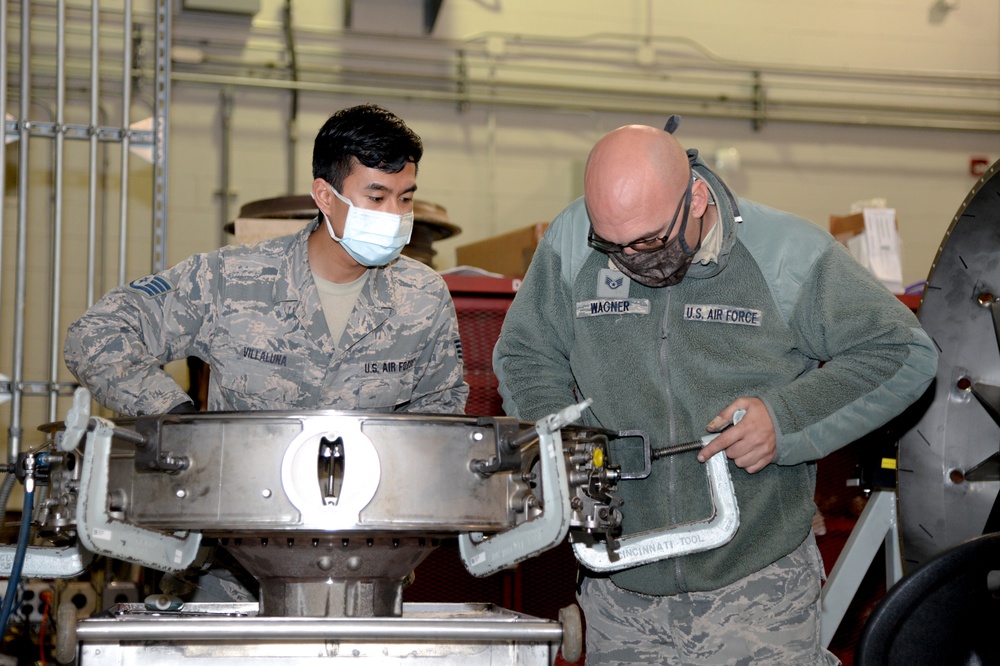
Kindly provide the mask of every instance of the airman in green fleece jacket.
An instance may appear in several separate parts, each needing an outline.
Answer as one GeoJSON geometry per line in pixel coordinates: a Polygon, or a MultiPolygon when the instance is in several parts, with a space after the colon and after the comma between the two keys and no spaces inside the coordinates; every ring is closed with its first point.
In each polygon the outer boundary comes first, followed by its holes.
{"type": "MultiPolygon", "coordinates": [[[[937,352],[912,313],[825,231],[803,219],[735,196],[692,150],[686,152],[672,135],[674,118],[666,131],[644,126],[621,127],[597,143],[586,165],[584,198],[571,203],[549,226],[505,321],[493,358],[507,413],[531,421],[588,397],[594,402],[584,419],[591,425],[615,430],[640,429],[649,433],[654,449],[693,440],[728,427],[737,408],[747,415],[700,452],[658,459],[646,480],[621,482],[625,536],[705,518],[712,513],[703,461],[719,450],[726,450],[739,506],[740,526],[732,541],[718,548],[624,570],[609,577],[584,576],[580,598],[588,624],[588,663],[837,663],[819,644],[818,605],[822,567],[811,531],[816,460],[883,425],[920,397],[935,375],[937,352]]],[[[612,450],[627,469],[642,467],[636,446],[612,450]]]]}

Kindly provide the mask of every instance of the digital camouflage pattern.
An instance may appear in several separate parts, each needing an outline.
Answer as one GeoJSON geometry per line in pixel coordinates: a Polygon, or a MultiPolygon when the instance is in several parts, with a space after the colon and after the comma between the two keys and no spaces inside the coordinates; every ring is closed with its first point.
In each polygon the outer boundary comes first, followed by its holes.
{"type": "Polygon", "coordinates": [[[609,578],[583,578],[578,599],[587,620],[587,666],[621,664],[651,664],[751,666],[835,666],[841,662],[820,645],[820,595],[823,566],[815,539],[811,534],[801,546],[773,564],[735,583],[713,591],[685,593],[660,597],[644,595],[619,588],[609,578]]]}
{"type": "Polygon", "coordinates": [[[168,362],[194,355],[211,366],[207,409],[213,411],[320,409],[462,413],[467,396],[456,315],[450,294],[441,277],[425,265],[403,256],[387,267],[373,268],[340,340],[332,340],[308,263],[307,238],[317,224],[315,220],[298,234],[265,241],[257,246],[231,246],[193,257],[159,274],[142,278],[109,292],[69,328],[65,348],[65,364],[101,405],[126,415],[164,413],[190,398],[160,366],[168,362]]]}

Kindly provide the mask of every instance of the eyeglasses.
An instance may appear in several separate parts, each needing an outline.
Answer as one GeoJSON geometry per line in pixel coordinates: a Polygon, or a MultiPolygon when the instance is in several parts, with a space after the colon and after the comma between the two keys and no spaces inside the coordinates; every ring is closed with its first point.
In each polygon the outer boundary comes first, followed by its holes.
{"type": "Polygon", "coordinates": [[[627,248],[635,252],[650,252],[658,250],[665,246],[672,233],[683,205],[685,212],[685,218],[690,205],[693,181],[693,175],[688,184],[685,193],[679,201],[670,223],[666,234],[662,237],[654,237],[639,239],[623,245],[615,243],[601,238],[596,234],[591,226],[588,233],[588,244],[595,249],[605,253],[620,253],[627,248]]]}

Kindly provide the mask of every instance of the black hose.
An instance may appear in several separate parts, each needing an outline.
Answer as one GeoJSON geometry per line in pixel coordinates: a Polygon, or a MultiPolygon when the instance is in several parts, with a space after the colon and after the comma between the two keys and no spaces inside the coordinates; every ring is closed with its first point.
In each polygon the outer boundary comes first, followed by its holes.
{"type": "Polygon", "coordinates": [[[25,487],[24,502],[18,539],[13,563],[6,593],[0,607],[0,638],[4,634],[13,608],[13,602],[16,595],[29,539],[33,508],[34,490],[25,487]]]}

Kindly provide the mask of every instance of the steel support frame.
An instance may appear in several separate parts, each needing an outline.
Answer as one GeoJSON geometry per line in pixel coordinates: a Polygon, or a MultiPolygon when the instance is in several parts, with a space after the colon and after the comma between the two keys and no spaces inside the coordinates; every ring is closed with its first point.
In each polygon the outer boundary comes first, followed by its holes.
{"type": "MultiPolygon", "coordinates": [[[[99,176],[97,149],[100,143],[119,143],[121,146],[119,234],[118,234],[118,283],[126,281],[125,249],[128,233],[129,147],[153,144],[153,212],[152,223],[151,272],[165,269],[167,255],[167,192],[171,32],[170,0],[155,0],[155,75],[153,132],[130,129],[130,111],[132,102],[133,0],[124,2],[121,126],[100,126],[100,0],[91,0],[91,48],[90,116],[88,125],[64,123],[66,101],[66,0],[57,0],[57,71],[52,122],[31,119],[31,109],[38,92],[32,88],[31,30],[32,0],[21,0],[17,118],[9,119],[7,67],[0,68],[0,120],[5,143],[9,139],[18,142],[15,260],[13,302],[6,305],[0,300],[5,322],[13,332],[11,372],[9,377],[0,372],[0,403],[9,400],[8,462],[14,462],[23,447],[23,400],[25,396],[47,396],[49,420],[56,420],[59,397],[71,395],[74,384],[61,381],[61,336],[65,323],[59,318],[64,306],[61,287],[65,212],[63,206],[65,140],[85,140],[89,142],[86,307],[100,295],[96,293],[96,266],[99,252],[97,206],[99,176]],[[51,237],[47,268],[49,273],[47,376],[44,380],[25,378],[25,360],[28,355],[40,353],[28,348],[26,334],[28,257],[30,147],[35,140],[53,140],[51,237]],[[10,324],[7,324],[7,310],[13,313],[10,324]]],[[[6,61],[10,44],[8,39],[8,0],[0,0],[0,52],[6,61]]],[[[0,253],[4,236],[5,206],[0,206],[0,253]]],[[[0,160],[0,182],[6,181],[5,161],[0,160]]]]}
{"type": "Polygon", "coordinates": [[[821,641],[823,646],[829,645],[860,585],[883,543],[885,547],[886,586],[887,590],[902,578],[903,570],[901,556],[896,494],[894,490],[877,490],[872,494],[830,574],[821,594],[821,641]]]}

